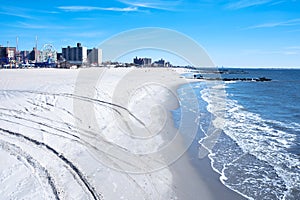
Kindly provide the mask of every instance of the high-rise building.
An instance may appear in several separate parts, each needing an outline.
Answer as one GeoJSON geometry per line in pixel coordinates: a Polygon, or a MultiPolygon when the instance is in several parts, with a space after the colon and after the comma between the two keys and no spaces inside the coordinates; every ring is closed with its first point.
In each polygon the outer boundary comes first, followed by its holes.
{"type": "Polygon", "coordinates": [[[133,59],[134,64],[141,66],[151,66],[152,61],[151,58],[137,58],[137,57],[133,59]]]}
{"type": "Polygon", "coordinates": [[[142,58],[137,58],[137,57],[133,59],[133,63],[137,65],[143,65],[143,61],[142,58]]]}
{"type": "Polygon", "coordinates": [[[152,61],[151,58],[143,58],[143,65],[146,66],[151,66],[152,61]]]}
{"type": "Polygon", "coordinates": [[[153,65],[156,67],[165,67],[165,63],[166,63],[164,59],[159,59],[161,60],[155,61],[153,65]]]}
{"type": "Polygon", "coordinates": [[[77,43],[77,45],[76,47],[72,47],[68,46],[67,48],[62,48],[62,57],[67,61],[72,64],[77,65],[83,65],[87,63],[87,47],[83,47],[82,48],[81,43],[77,43]]]}
{"type": "Polygon", "coordinates": [[[90,65],[99,66],[102,64],[102,49],[92,48],[94,49],[89,49],[87,50],[88,56],[88,62],[90,65]]]}

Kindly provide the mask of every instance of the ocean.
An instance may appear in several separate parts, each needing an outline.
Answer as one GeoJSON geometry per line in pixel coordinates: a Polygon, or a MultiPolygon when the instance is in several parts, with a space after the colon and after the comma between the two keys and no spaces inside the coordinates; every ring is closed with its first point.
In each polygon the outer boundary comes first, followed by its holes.
{"type": "MultiPolygon", "coordinates": [[[[210,158],[212,167],[220,176],[221,182],[229,188],[250,199],[300,199],[300,84],[300,70],[262,69],[227,69],[221,74],[222,78],[253,78],[266,77],[273,80],[269,82],[241,81],[230,81],[226,82],[216,81],[208,81],[193,83],[191,85],[199,104],[198,115],[200,119],[197,124],[198,132],[196,137],[199,147],[199,160],[206,155],[210,158]]],[[[182,105],[191,98],[186,96],[186,91],[190,86],[185,85],[178,89],[179,98],[182,105]]],[[[174,112],[175,119],[179,119],[180,109],[174,112]]],[[[179,120],[175,121],[176,125],[180,127],[179,120]]]]}

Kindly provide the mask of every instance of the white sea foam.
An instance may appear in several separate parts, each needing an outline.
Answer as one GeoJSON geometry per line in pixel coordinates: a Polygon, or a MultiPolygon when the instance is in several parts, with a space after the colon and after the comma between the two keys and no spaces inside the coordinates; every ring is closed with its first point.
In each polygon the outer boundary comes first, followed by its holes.
{"type": "MultiPolygon", "coordinates": [[[[288,148],[292,147],[295,143],[297,138],[295,134],[291,134],[287,130],[291,129],[299,132],[299,124],[295,123],[287,124],[277,121],[263,119],[260,115],[247,111],[243,106],[239,105],[237,101],[226,98],[226,106],[223,106],[220,101],[225,100],[224,95],[219,91],[225,87],[220,86],[207,87],[209,88],[201,90],[202,98],[208,103],[207,110],[214,115],[216,119],[220,120],[220,116],[227,121],[224,127],[224,133],[236,142],[243,152],[254,156],[260,160],[267,163],[275,169],[277,174],[285,183],[287,191],[282,191],[283,198],[287,198],[295,188],[300,188],[300,173],[299,169],[300,163],[298,156],[288,152],[288,148]]],[[[232,187],[224,180],[227,180],[225,169],[231,167],[225,164],[222,171],[214,167],[214,163],[217,162],[214,157],[214,153],[211,149],[211,146],[207,146],[205,142],[206,138],[203,138],[198,142],[202,145],[211,153],[209,157],[212,161],[212,166],[214,170],[221,174],[220,180],[226,185],[237,192],[239,187],[232,187]]],[[[214,122],[213,124],[216,128],[220,128],[219,124],[214,122]]],[[[255,178],[253,181],[255,185],[255,178]]]]}
{"type": "MultiPolygon", "coordinates": [[[[300,187],[300,177],[299,172],[293,172],[293,168],[300,165],[299,159],[293,154],[287,152],[287,149],[294,145],[297,136],[290,133],[272,128],[269,124],[276,123],[285,126],[285,124],[271,120],[273,121],[264,120],[257,114],[246,111],[242,109],[240,109],[235,112],[228,113],[227,122],[225,129],[225,133],[237,142],[244,152],[247,152],[261,160],[265,161],[275,168],[277,173],[284,181],[288,190],[286,196],[291,188],[300,187]]],[[[228,108],[231,109],[234,107],[241,107],[233,101],[228,100],[228,108]]]]}

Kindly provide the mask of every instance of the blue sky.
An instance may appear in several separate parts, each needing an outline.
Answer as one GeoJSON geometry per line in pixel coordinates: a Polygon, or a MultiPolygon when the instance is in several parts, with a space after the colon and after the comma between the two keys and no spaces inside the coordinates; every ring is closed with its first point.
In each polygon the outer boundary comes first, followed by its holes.
{"type": "Polygon", "coordinates": [[[206,50],[216,65],[244,67],[300,67],[300,0],[294,0],[214,0],[176,0],[171,1],[155,0],[150,1],[138,0],[92,0],[80,1],[76,0],[28,1],[16,0],[12,1],[2,1],[0,8],[0,44],[6,46],[8,40],[11,47],[16,45],[16,37],[19,36],[19,50],[30,49],[35,45],[35,35],[39,37],[39,46],[50,42],[59,50],[63,47],[81,42],[84,46],[93,47],[114,35],[130,29],[148,27],[161,27],[175,30],[192,38],[206,50]]]}

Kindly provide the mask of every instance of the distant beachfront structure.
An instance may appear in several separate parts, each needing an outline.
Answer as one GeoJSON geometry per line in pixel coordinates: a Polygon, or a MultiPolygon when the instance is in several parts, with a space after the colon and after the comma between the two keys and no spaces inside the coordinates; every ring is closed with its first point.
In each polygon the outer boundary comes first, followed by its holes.
{"type": "Polygon", "coordinates": [[[169,62],[167,62],[163,59],[161,59],[157,61],[154,61],[152,64],[152,59],[150,58],[141,58],[135,57],[133,60],[134,65],[137,65],[143,67],[172,67],[172,64],[169,62]]]}
{"type": "Polygon", "coordinates": [[[53,63],[57,61],[57,52],[54,46],[55,45],[49,44],[45,44],[41,50],[38,55],[38,62],[44,62],[53,63]]]}
{"type": "Polygon", "coordinates": [[[81,43],[77,43],[77,45],[76,47],[72,47],[68,46],[67,48],[62,48],[62,56],[65,60],[66,61],[73,65],[81,66],[87,64],[87,47],[85,47],[81,46],[81,43]]]}
{"type": "Polygon", "coordinates": [[[13,61],[16,60],[16,47],[4,47],[0,46],[0,52],[1,64],[6,64],[11,62],[9,61],[13,61]]]}
{"type": "Polygon", "coordinates": [[[37,48],[33,48],[32,51],[24,50],[25,51],[20,51],[20,61],[24,63],[33,62],[37,61],[37,56],[39,53],[40,52],[35,49],[37,48]]]}
{"type": "Polygon", "coordinates": [[[54,64],[50,66],[53,67],[56,61],[56,51],[52,51],[50,52],[44,45],[44,47],[41,52],[34,47],[31,51],[26,50],[22,51],[18,51],[16,47],[0,47],[0,53],[1,63],[0,63],[2,67],[5,66],[9,65],[9,67],[14,67],[12,68],[20,67],[25,64],[25,65],[29,66],[29,63],[34,63],[35,66],[43,66],[45,67],[44,63],[46,62],[50,63],[49,59],[54,64]]]}
{"type": "Polygon", "coordinates": [[[139,58],[137,57],[133,59],[133,63],[140,66],[151,66],[152,62],[152,59],[150,58],[139,58]]]}
{"type": "Polygon", "coordinates": [[[102,66],[102,49],[95,48],[89,49],[83,46],[79,43],[74,47],[69,46],[65,48],[63,48],[61,53],[57,52],[56,48],[51,44],[45,44],[39,51],[38,48],[37,37],[35,47],[31,50],[18,50],[18,37],[17,40],[17,47],[10,47],[8,41],[5,47],[0,45],[0,67],[4,68],[35,67],[58,67],[69,68],[73,66],[78,66],[76,67],[85,66],[102,66]]]}
{"type": "Polygon", "coordinates": [[[102,49],[92,48],[94,49],[89,49],[87,50],[88,56],[88,61],[89,65],[94,66],[100,66],[102,63],[102,49]]]}
{"type": "Polygon", "coordinates": [[[154,66],[159,67],[164,67],[165,65],[165,60],[161,59],[159,60],[154,62],[154,66]]]}
{"type": "Polygon", "coordinates": [[[167,62],[163,59],[159,59],[161,60],[155,61],[152,65],[152,66],[157,67],[172,67],[172,64],[169,62],[167,62]]]}
{"type": "Polygon", "coordinates": [[[100,66],[102,63],[102,50],[100,49],[95,48],[91,49],[87,49],[87,47],[84,47],[80,44],[82,43],[77,43],[77,46],[75,47],[71,47],[69,46],[65,48],[62,48],[62,52],[61,56],[64,60],[66,62],[70,63],[71,65],[82,66],[89,65],[96,66],[100,66]]]}

